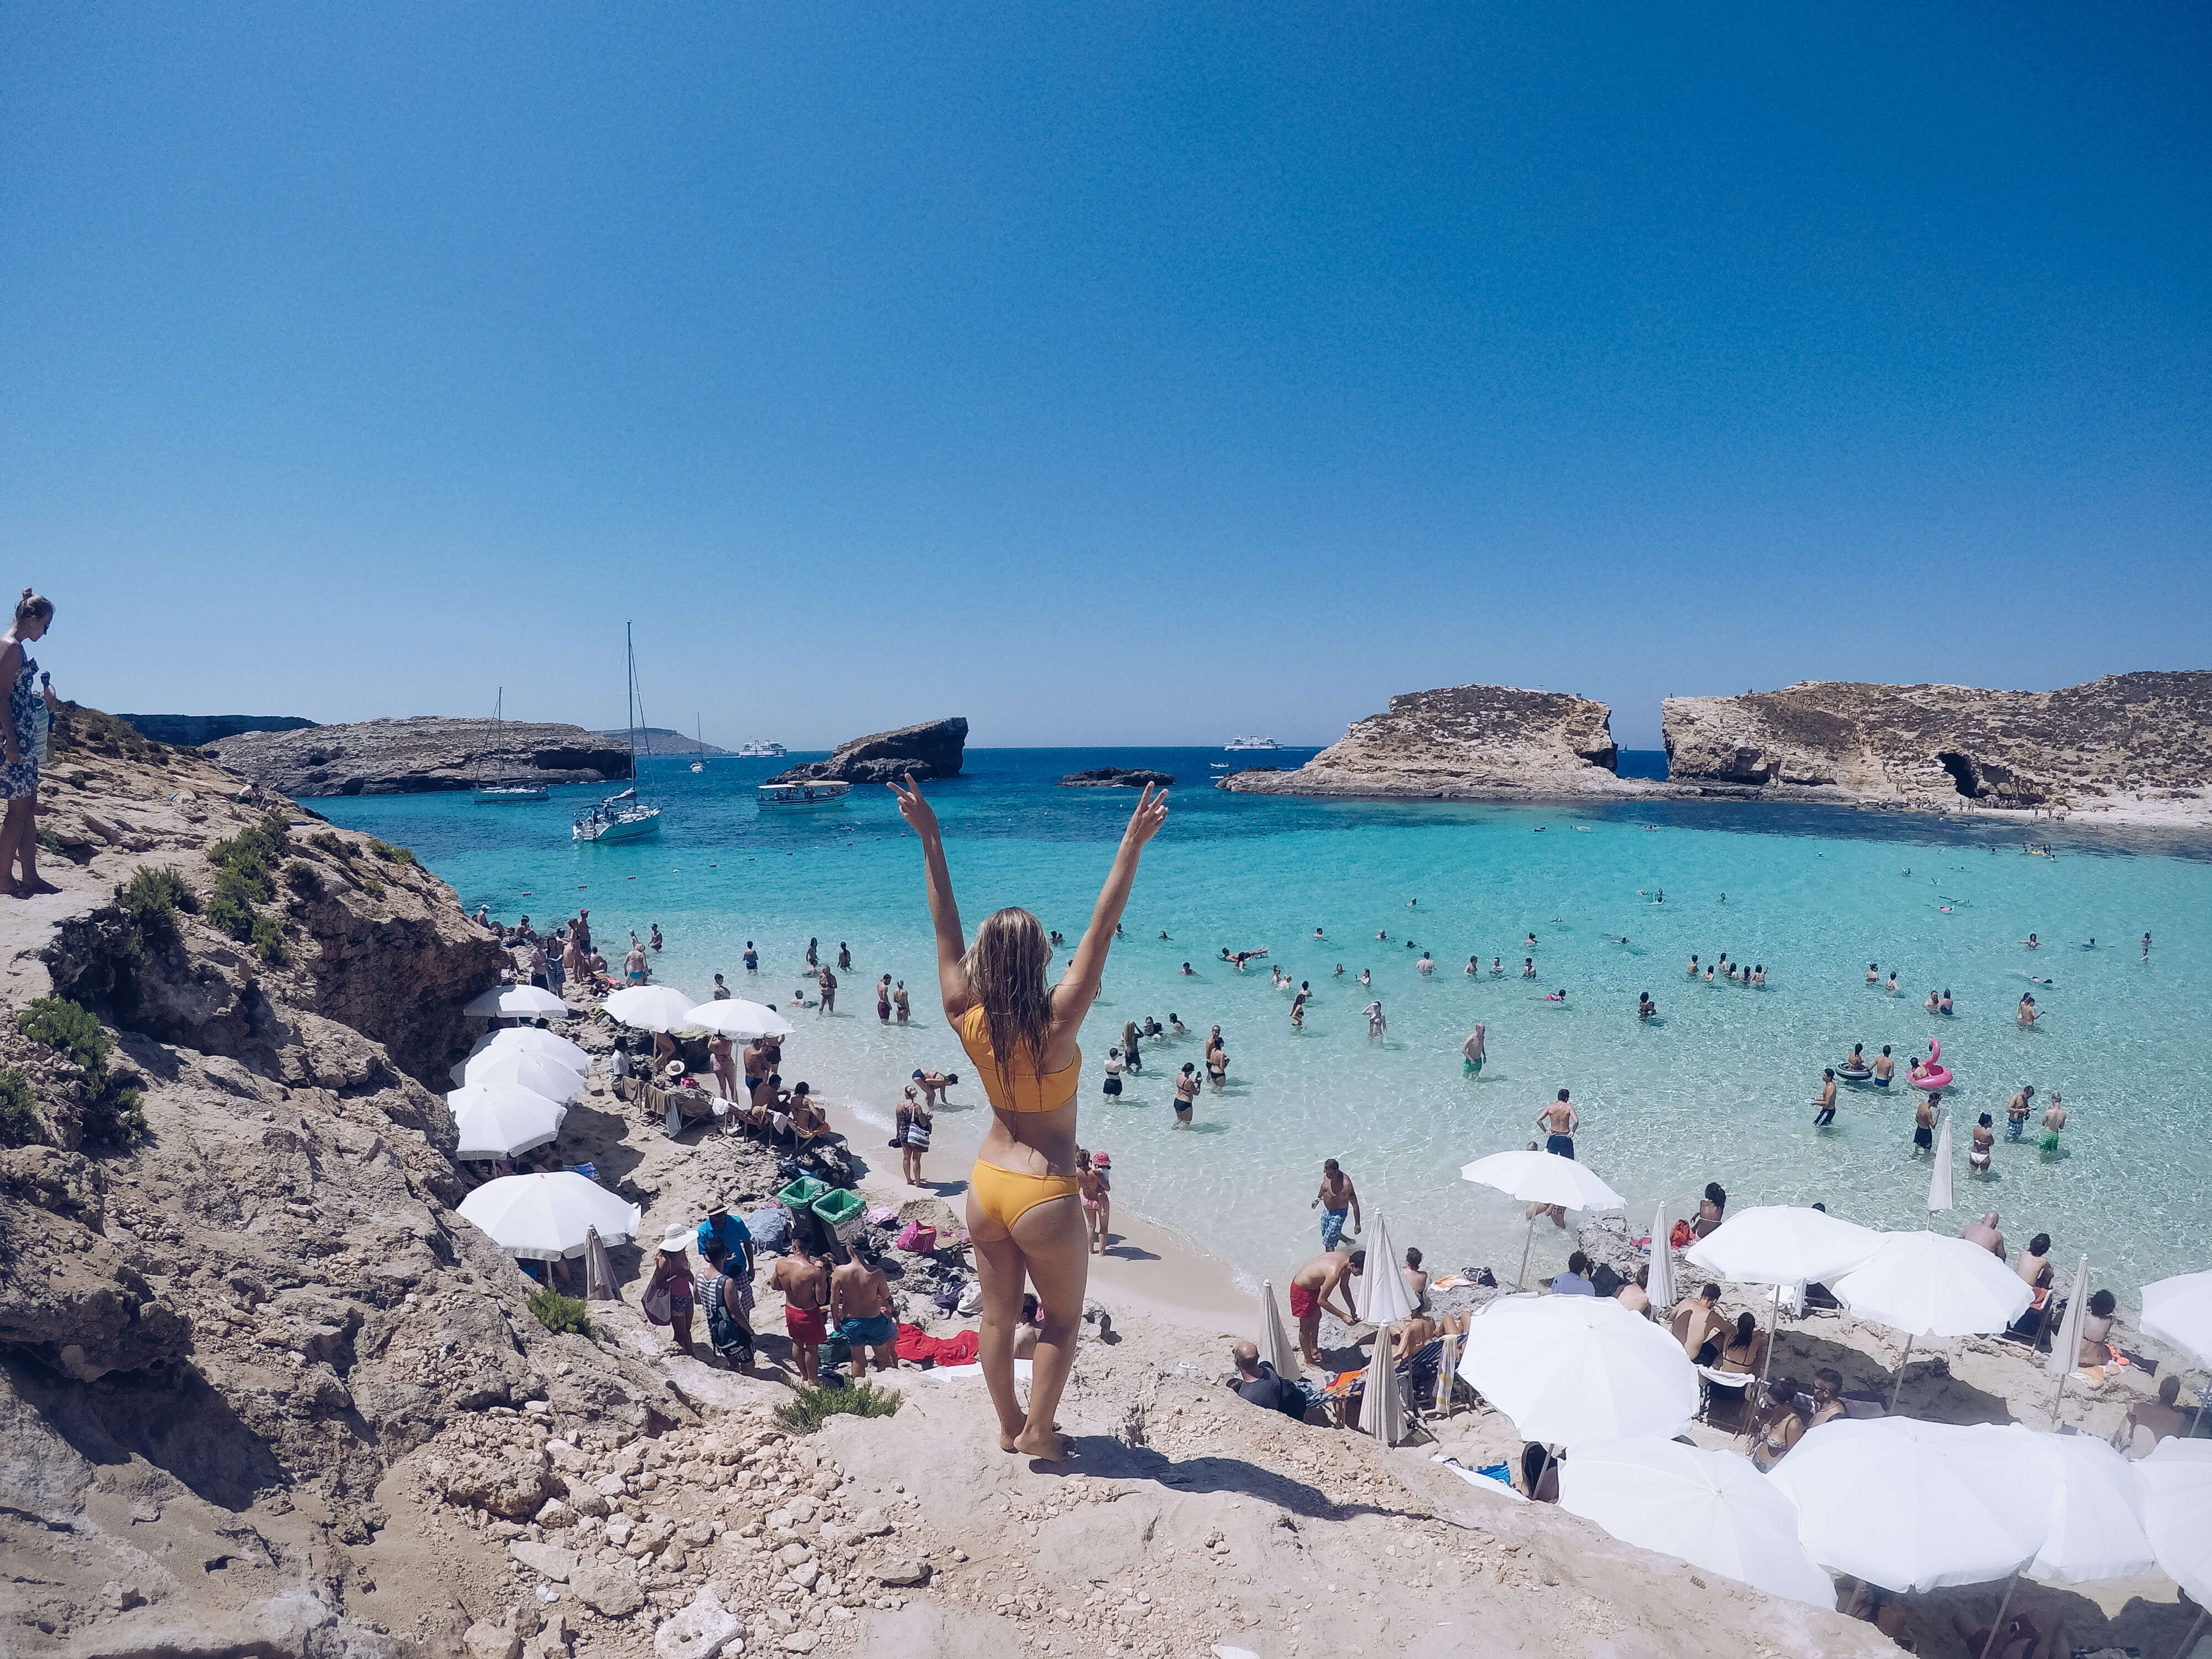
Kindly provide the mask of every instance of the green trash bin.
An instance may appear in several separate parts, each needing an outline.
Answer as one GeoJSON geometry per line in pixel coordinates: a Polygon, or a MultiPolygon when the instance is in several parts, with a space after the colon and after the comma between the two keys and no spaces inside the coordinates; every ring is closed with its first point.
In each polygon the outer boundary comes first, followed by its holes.
{"type": "Polygon", "coordinates": [[[849,1244],[864,1223],[866,1205],[858,1194],[849,1189],[825,1189],[811,1204],[811,1212],[842,1243],[849,1244]]]}
{"type": "Polygon", "coordinates": [[[816,1200],[830,1189],[825,1182],[813,1176],[801,1176],[775,1195],[778,1200],[793,1212],[811,1209],[816,1200]]]}

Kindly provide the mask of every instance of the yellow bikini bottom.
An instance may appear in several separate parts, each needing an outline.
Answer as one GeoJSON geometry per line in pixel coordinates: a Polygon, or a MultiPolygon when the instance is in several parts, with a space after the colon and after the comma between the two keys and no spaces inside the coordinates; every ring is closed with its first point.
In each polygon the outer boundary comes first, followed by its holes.
{"type": "Polygon", "coordinates": [[[1079,1182],[1075,1176],[1037,1176],[1012,1171],[979,1159],[971,1169],[970,1191],[982,1213],[1008,1230],[1029,1209],[1054,1198],[1073,1195],[1079,1192],[1079,1182]]]}

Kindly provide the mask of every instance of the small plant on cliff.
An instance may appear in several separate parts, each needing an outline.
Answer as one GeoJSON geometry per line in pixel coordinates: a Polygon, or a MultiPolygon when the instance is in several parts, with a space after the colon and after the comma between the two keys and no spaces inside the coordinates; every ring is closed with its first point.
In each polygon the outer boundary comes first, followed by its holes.
{"type": "Polygon", "coordinates": [[[22,1073],[12,1069],[0,1070],[0,1147],[10,1148],[46,1142],[46,1136],[43,1124],[36,1110],[30,1085],[22,1073]]]}
{"type": "Polygon", "coordinates": [[[329,831],[320,831],[313,834],[307,838],[310,845],[330,854],[343,858],[351,856],[351,848],[335,834],[329,831]]]}
{"type": "Polygon", "coordinates": [[[286,884],[304,899],[318,902],[325,896],[325,886],[321,874],[314,865],[302,860],[295,860],[284,865],[282,873],[286,884]]]}
{"type": "Polygon", "coordinates": [[[844,1386],[811,1388],[800,1384],[791,1401],[775,1409],[778,1423],[795,1433],[810,1433],[833,1415],[848,1413],[865,1418],[887,1417],[896,1413],[902,1401],[898,1391],[865,1382],[844,1386]]]}
{"type": "Polygon", "coordinates": [[[147,1131],[143,1111],[143,1092],[136,1084],[110,1072],[106,1064],[114,1043],[94,1017],[80,1005],[65,998],[40,998],[18,1015],[17,1027],[23,1035],[68,1054],[82,1075],[88,1108],[84,1127],[87,1139],[119,1144],[147,1131]]]}
{"type": "Polygon", "coordinates": [[[252,927],[251,940],[257,953],[264,962],[278,966],[287,965],[290,958],[280,924],[272,916],[260,915],[254,918],[252,927]]]}
{"type": "Polygon", "coordinates": [[[531,1292],[527,1303],[532,1312],[548,1330],[556,1334],[572,1333],[589,1337],[591,1331],[587,1304],[580,1299],[565,1296],[549,1287],[542,1287],[531,1292]]]}
{"type": "Polygon", "coordinates": [[[258,918],[251,907],[228,894],[219,891],[206,907],[206,917],[209,922],[230,937],[242,943],[251,941],[258,918]]]}
{"type": "Polygon", "coordinates": [[[370,849],[380,860],[405,866],[415,866],[419,862],[410,848],[387,843],[379,839],[371,838],[370,849]]]}
{"type": "Polygon", "coordinates": [[[174,943],[179,936],[177,912],[196,913],[200,902],[180,873],[171,868],[145,868],[137,872],[130,882],[116,889],[118,903],[143,941],[163,947],[174,943]]]}

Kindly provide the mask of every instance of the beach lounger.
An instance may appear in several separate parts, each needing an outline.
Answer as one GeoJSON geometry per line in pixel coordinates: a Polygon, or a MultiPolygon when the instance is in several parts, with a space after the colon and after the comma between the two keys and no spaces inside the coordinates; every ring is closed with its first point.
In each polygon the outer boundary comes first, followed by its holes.
{"type": "MultiPolygon", "coordinates": [[[[1441,1364],[1445,1340],[1438,1337],[1396,1365],[1401,1404],[1406,1413],[1407,1428],[1418,1428],[1425,1400],[1432,1406],[1440,1382],[1441,1364]]],[[[1336,1402],[1336,1421],[1339,1427],[1351,1426],[1364,1401],[1365,1370],[1341,1374],[1324,1392],[1336,1402]]]]}
{"type": "Polygon", "coordinates": [[[1748,1373],[1732,1373],[1705,1366],[1696,1366],[1696,1370],[1702,1381],[1702,1400],[1700,1414],[1708,1424],[1713,1424],[1713,1408],[1717,1401],[1732,1401],[1737,1423],[1741,1426],[1750,1395],[1749,1389],[1759,1379],[1748,1373]]]}

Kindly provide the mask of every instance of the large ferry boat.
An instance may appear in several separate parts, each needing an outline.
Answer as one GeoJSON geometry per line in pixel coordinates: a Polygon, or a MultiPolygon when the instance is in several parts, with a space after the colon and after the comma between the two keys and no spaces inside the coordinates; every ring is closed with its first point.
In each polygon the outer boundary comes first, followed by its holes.
{"type": "Polygon", "coordinates": [[[1234,738],[1224,746],[1224,752],[1279,750],[1285,747],[1271,737],[1257,736],[1241,736],[1234,738]]]}
{"type": "Polygon", "coordinates": [[[785,757],[787,752],[786,746],[779,743],[749,740],[734,750],[735,757],[742,758],[777,758],[785,757]]]}

